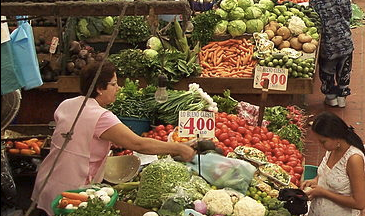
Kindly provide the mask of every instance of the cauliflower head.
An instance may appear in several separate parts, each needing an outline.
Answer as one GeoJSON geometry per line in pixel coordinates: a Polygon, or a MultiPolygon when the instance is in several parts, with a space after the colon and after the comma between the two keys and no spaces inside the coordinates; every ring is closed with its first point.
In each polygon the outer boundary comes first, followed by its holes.
{"type": "Polygon", "coordinates": [[[232,203],[230,195],[224,190],[209,190],[205,195],[202,200],[207,205],[207,209],[209,213],[209,215],[218,214],[231,215],[233,211],[233,203],[232,203]]]}
{"type": "Polygon", "coordinates": [[[250,197],[246,196],[241,199],[235,204],[232,216],[264,216],[265,214],[266,209],[265,208],[262,204],[257,202],[257,201],[250,197]]]}

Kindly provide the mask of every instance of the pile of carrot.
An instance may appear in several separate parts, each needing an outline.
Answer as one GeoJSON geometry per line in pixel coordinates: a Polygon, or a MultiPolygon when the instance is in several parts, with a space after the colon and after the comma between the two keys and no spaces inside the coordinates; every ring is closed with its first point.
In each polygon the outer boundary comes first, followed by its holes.
{"type": "Polygon", "coordinates": [[[58,206],[60,208],[65,208],[68,204],[72,204],[73,206],[77,207],[83,202],[87,202],[88,198],[88,196],[73,192],[61,192],[62,198],[58,206]]]}
{"type": "Polygon", "coordinates": [[[39,155],[44,142],[43,140],[39,140],[36,138],[32,138],[32,139],[20,141],[7,141],[6,143],[6,147],[9,153],[14,154],[19,154],[28,155],[37,154],[39,155]]]}
{"type": "Polygon", "coordinates": [[[202,48],[199,54],[200,65],[203,67],[201,77],[252,77],[257,60],[253,59],[254,45],[249,41],[244,38],[242,39],[230,39],[223,41],[217,41],[211,42],[207,45],[202,48]]]}

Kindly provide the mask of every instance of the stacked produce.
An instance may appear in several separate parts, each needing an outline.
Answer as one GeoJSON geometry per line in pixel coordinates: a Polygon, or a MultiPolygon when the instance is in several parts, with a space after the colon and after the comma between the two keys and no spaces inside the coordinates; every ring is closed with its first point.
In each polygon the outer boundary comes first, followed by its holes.
{"type": "Polygon", "coordinates": [[[253,77],[253,71],[257,61],[252,58],[254,45],[249,41],[245,39],[230,39],[225,41],[215,42],[211,42],[207,45],[203,47],[199,55],[200,64],[203,68],[201,76],[204,77],[253,77]]]}
{"type": "Polygon", "coordinates": [[[14,154],[31,155],[35,155],[33,154],[39,155],[44,144],[44,140],[40,140],[37,138],[31,138],[33,139],[21,140],[7,140],[9,141],[5,142],[5,146],[7,150],[10,154],[14,154]]]}

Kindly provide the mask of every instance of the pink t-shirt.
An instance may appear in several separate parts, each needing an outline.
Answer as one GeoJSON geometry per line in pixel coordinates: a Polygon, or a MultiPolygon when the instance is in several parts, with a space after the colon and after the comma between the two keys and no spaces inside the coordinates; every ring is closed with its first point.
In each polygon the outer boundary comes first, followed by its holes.
{"type": "Polygon", "coordinates": [[[110,148],[110,142],[100,139],[101,134],[104,132],[108,129],[117,124],[122,122],[110,111],[102,114],[97,123],[94,132],[94,134],[90,148],[89,179],[89,180],[93,178],[96,174],[105,156],[105,152],[108,152],[110,148]]]}

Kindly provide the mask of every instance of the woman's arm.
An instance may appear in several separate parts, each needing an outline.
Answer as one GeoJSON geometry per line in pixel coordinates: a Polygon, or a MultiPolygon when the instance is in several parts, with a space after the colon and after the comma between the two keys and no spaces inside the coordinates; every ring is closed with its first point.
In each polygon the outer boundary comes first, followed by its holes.
{"type": "Polygon", "coordinates": [[[178,155],[182,157],[185,161],[189,161],[193,159],[195,152],[192,148],[184,144],[178,143],[173,143],[165,142],[150,138],[145,138],[137,135],[126,126],[122,123],[115,125],[110,128],[101,134],[100,138],[106,140],[107,140],[121,147],[141,153],[146,154],[167,154],[178,155]]]}
{"type": "Polygon", "coordinates": [[[351,196],[347,196],[332,192],[323,188],[315,185],[313,190],[311,190],[307,193],[310,199],[317,197],[324,197],[340,205],[355,209],[361,210],[365,208],[365,181],[364,162],[363,158],[359,155],[355,154],[349,158],[347,165],[347,172],[349,176],[352,194],[351,196]]]}

